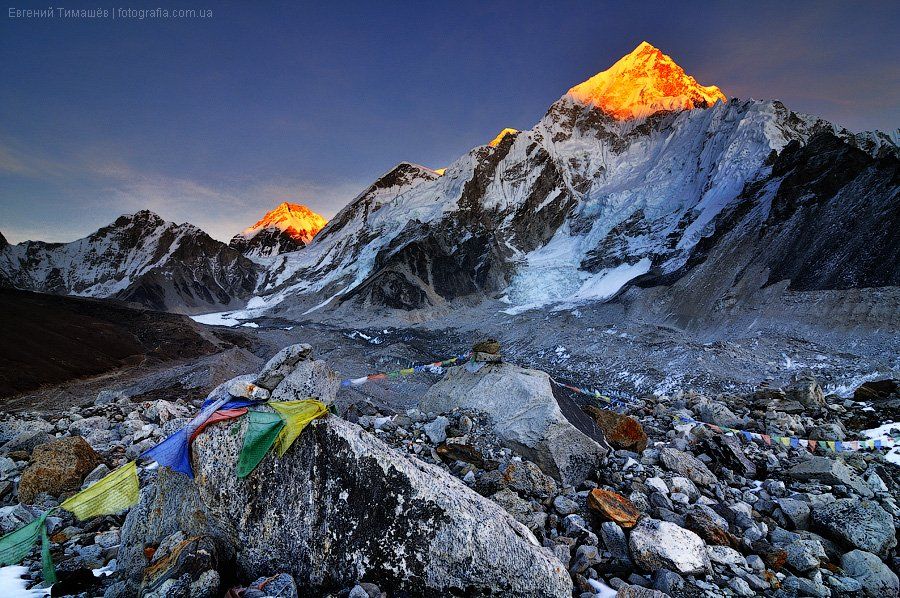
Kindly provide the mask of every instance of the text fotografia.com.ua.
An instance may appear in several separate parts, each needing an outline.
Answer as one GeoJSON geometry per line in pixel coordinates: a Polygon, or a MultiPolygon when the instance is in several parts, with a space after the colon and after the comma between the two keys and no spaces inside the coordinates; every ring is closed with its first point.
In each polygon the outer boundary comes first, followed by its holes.
{"type": "Polygon", "coordinates": [[[94,9],[53,7],[38,9],[26,9],[8,8],[8,18],[23,19],[132,19],[136,20],[155,19],[198,18],[208,19],[213,17],[213,9],[179,9],[161,8],[147,9],[125,8],[98,8],[94,9]]]}

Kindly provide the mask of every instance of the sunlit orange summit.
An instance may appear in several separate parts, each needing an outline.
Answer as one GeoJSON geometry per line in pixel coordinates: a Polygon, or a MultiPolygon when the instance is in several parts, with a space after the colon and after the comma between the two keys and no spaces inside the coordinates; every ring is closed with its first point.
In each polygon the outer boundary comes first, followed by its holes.
{"type": "Polygon", "coordinates": [[[579,102],[597,107],[617,119],[623,120],[646,117],[656,112],[680,110],[711,106],[717,101],[727,101],[726,97],[717,86],[702,86],[668,56],[647,42],[642,42],[636,49],[616,62],[613,66],[569,90],[568,95],[579,102]]]}
{"type": "Polygon", "coordinates": [[[296,240],[308,244],[312,239],[328,222],[325,218],[302,205],[287,202],[283,202],[274,209],[266,213],[264,217],[251,227],[242,232],[245,237],[250,238],[259,231],[266,228],[277,228],[285,232],[296,240]]]}

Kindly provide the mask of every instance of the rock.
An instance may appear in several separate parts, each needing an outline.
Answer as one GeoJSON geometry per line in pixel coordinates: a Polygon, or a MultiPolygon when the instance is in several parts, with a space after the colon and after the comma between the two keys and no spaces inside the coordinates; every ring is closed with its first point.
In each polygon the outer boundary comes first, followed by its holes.
{"type": "Polygon", "coordinates": [[[660,459],[663,465],[668,469],[688,478],[695,483],[704,486],[710,486],[717,483],[717,478],[702,461],[689,454],[667,446],[660,451],[660,459]]]}
{"type": "Polygon", "coordinates": [[[696,533],[708,543],[714,545],[728,546],[736,543],[729,531],[729,525],[727,521],[716,513],[711,509],[703,505],[695,505],[685,516],[685,527],[690,530],[696,533]]]}
{"type": "Polygon", "coordinates": [[[863,595],[874,598],[878,597],[897,596],[900,591],[900,582],[897,575],[884,564],[879,557],[872,553],[857,549],[847,553],[841,557],[841,567],[847,575],[862,584],[863,595]]]}
{"type": "Polygon", "coordinates": [[[897,546],[893,517],[873,501],[847,498],[837,500],[832,503],[818,504],[813,506],[810,520],[812,527],[820,530],[825,535],[850,546],[885,557],[890,550],[897,546]]]}
{"type": "Polygon", "coordinates": [[[707,546],[707,553],[711,562],[729,566],[734,566],[744,568],[748,567],[746,560],[738,551],[726,546],[707,546]]]}
{"type": "Polygon", "coordinates": [[[721,402],[704,399],[697,404],[698,419],[704,422],[722,427],[739,428],[744,428],[746,421],[734,414],[728,406],[721,402]]]}
{"type": "Polygon", "coordinates": [[[110,470],[108,466],[102,463],[101,463],[88,474],[84,479],[82,483],[82,488],[85,488],[109,474],[110,470]]]}
{"type": "Polygon", "coordinates": [[[636,525],[641,514],[631,501],[616,492],[595,488],[588,495],[588,507],[603,518],[614,522],[624,528],[629,529],[636,525]]]}
{"type": "Polygon", "coordinates": [[[433,444],[438,444],[443,443],[447,438],[447,428],[449,424],[449,420],[444,416],[439,416],[433,421],[423,426],[424,431],[433,444]]]}
{"type": "Polygon", "coordinates": [[[576,573],[582,573],[592,566],[599,564],[602,560],[596,546],[588,545],[582,545],[577,548],[570,570],[576,573]]]}
{"type": "Polygon", "coordinates": [[[530,461],[512,460],[501,472],[502,483],[516,491],[529,496],[540,497],[550,496],[557,493],[557,484],[552,478],[543,473],[539,467],[530,461]]]}
{"type": "Polygon", "coordinates": [[[19,486],[19,500],[25,504],[31,504],[39,493],[46,492],[56,497],[66,492],[73,492],[79,490],[84,477],[100,464],[100,457],[81,436],[74,436],[56,440],[35,447],[32,456],[32,463],[22,474],[19,486]]]}
{"type": "MultiPolygon", "coordinates": [[[[340,387],[340,380],[336,373],[322,360],[314,360],[311,352],[307,352],[305,357],[297,362],[290,371],[271,391],[271,401],[287,401],[314,398],[328,405],[334,404],[337,392],[340,387]]],[[[265,388],[269,388],[259,380],[264,376],[261,374],[257,381],[257,385],[265,388]]],[[[277,377],[273,375],[264,382],[269,383],[277,377]]],[[[269,361],[270,365],[278,356],[269,361]]]]}
{"type": "Polygon", "coordinates": [[[494,339],[488,339],[488,340],[477,343],[473,345],[472,350],[473,353],[485,353],[495,355],[500,352],[500,343],[494,339]]]}
{"type": "Polygon", "coordinates": [[[816,410],[826,407],[826,403],[822,389],[814,378],[806,378],[798,381],[786,390],[786,397],[790,400],[795,400],[799,402],[807,409],[816,410]]]}
{"type": "Polygon", "coordinates": [[[632,529],[629,544],[633,560],[648,572],[661,568],[666,568],[682,574],[702,575],[711,568],[709,557],[702,539],[694,533],[668,522],[644,518],[632,529]]]}
{"type": "Polygon", "coordinates": [[[159,424],[165,424],[172,421],[181,419],[188,418],[192,415],[186,406],[169,401],[160,399],[149,403],[145,402],[144,417],[159,424]]]}
{"type": "Polygon", "coordinates": [[[810,539],[799,539],[785,546],[787,554],[787,564],[795,570],[802,573],[818,568],[821,562],[827,559],[824,548],[819,541],[810,539]]]}
{"type": "Polygon", "coordinates": [[[728,585],[734,592],[736,595],[750,597],[756,596],[756,593],[745,580],[738,577],[736,577],[729,580],[728,585]]]}
{"type": "MultiPolygon", "coordinates": [[[[213,538],[202,536],[187,536],[180,531],[163,539],[155,551],[149,564],[144,571],[140,585],[141,595],[167,597],[178,593],[177,587],[191,589],[194,583],[199,582],[196,589],[203,590],[203,598],[213,598],[218,592],[218,575],[212,577],[203,575],[209,571],[216,572],[219,562],[217,544],[213,538]]],[[[189,592],[184,595],[194,597],[194,592],[189,592]]]]}
{"type": "Polygon", "coordinates": [[[485,461],[483,455],[477,448],[466,442],[456,438],[451,438],[442,444],[438,445],[435,449],[441,460],[447,463],[451,463],[455,461],[461,461],[475,465],[479,467],[484,467],[485,461]]]}
{"type": "Polygon", "coordinates": [[[679,595],[685,585],[684,579],[676,573],[667,569],[659,569],[653,572],[652,585],[653,589],[657,590],[667,595],[674,596],[679,595]]]}
{"type": "Polygon", "coordinates": [[[890,379],[882,379],[884,380],[870,381],[864,383],[854,391],[854,401],[863,402],[871,402],[890,397],[892,394],[896,394],[900,388],[897,381],[890,379]]]}
{"type": "Polygon", "coordinates": [[[124,392],[120,390],[101,390],[97,395],[94,401],[94,406],[102,406],[112,404],[124,399],[124,400],[128,400],[128,395],[124,392]]]}
{"type": "Polygon", "coordinates": [[[42,430],[27,430],[20,433],[0,447],[0,454],[8,454],[15,451],[24,451],[30,454],[35,447],[41,444],[45,444],[52,441],[53,437],[47,432],[42,430]]]}
{"type": "Polygon", "coordinates": [[[735,436],[719,434],[715,434],[707,438],[704,443],[707,452],[717,464],[727,467],[736,473],[748,478],[755,478],[757,474],[756,466],[746,456],[740,442],[735,436]]]}
{"type": "Polygon", "coordinates": [[[820,441],[832,441],[839,440],[843,441],[846,437],[846,432],[842,425],[838,423],[829,423],[812,427],[809,431],[808,435],[810,439],[820,441]]]}
{"type": "Polygon", "coordinates": [[[326,588],[351,587],[364,575],[392,595],[459,592],[486,593],[500,586],[510,596],[571,596],[572,580],[557,559],[538,545],[533,535],[495,503],[473,492],[442,469],[393,450],[360,427],[333,416],[313,422],[282,458],[270,453],[246,480],[233,475],[246,421],[213,427],[195,440],[193,447],[194,483],[163,468],[156,483],[143,491],[140,503],[130,511],[124,527],[119,568],[132,585],[146,563],[142,547],[180,529],[187,536],[215,536],[221,554],[232,553],[238,574],[250,579],[275,571],[289,573],[308,593],[318,594],[326,588]]]}
{"type": "Polygon", "coordinates": [[[284,379],[287,375],[293,371],[297,363],[311,357],[312,353],[312,347],[308,344],[293,344],[281,350],[267,362],[256,379],[256,385],[271,391],[275,389],[284,379]]]}
{"type": "Polygon", "coordinates": [[[517,521],[525,526],[534,533],[538,531],[540,523],[536,517],[529,502],[521,498],[513,491],[507,488],[505,488],[489,497],[490,499],[499,505],[517,521]]]}
{"type": "Polygon", "coordinates": [[[601,523],[600,529],[604,544],[609,552],[613,554],[613,556],[623,560],[629,560],[628,544],[621,526],[611,521],[601,523]]]}
{"type": "Polygon", "coordinates": [[[84,418],[79,420],[73,421],[69,427],[69,433],[76,434],[85,437],[95,431],[109,430],[111,424],[109,418],[102,416],[94,416],[84,418]]]}
{"type": "MultiPolygon", "coordinates": [[[[244,598],[253,598],[253,593],[258,593],[259,597],[266,596],[273,596],[279,598],[298,598],[298,591],[294,579],[289,574],[281,573],[270,577],[263,577],[258,579],[251,583],[244,595],[244,598]]],[[[358,595],[368,598],[369,595],[361,585],[356,585],[354,589],[358,588],[362,593],[358,595]]]]}
{"type": "Polygon", "coordinates": [[[421,411],[443,413],[458,407],[468,411],[481,411],[490,416],[494,432],[502,442],[529,460],[535,463],[546,473],[568,485],[578,485],[595,470],[600,460],[609,451],[569,422],[564,416],[553,394],[549,377],[546,373],[503,363],[486,365],[476,373],[460,368],[449,369],[444,377],[430,388],[421,402],[421,411]]]}
{"type": "Polygon", "coordinates": [[[577,512],[579,508],[578,503],[562,495],[558,495],[553,502],[554,508],[559,515],[565,516],[577,512]]]}
{"type": "Polygon", "coordinates": [[[241,376],[231,381],[228,386],[227,391],[232,397],[249,399],[262,401],[270,398],[270,391],[241,376]]]}
{"type": "Polygon", "coordinates": [[[780,498],[775,501],[784,514],[787,519],[792,525],[794,529],[807,529],[810,512],[810,505],[805,501],[788,498],[780,498]]]}
{"type": "Polygon", "coordinates": [[[647,448],[648,438],[641,425],[635,418],[608,410],[601,409],[591,406],[583,408],[594,420],[603,433],[606,440],[614,448],[641,453],[647,448]]]}
{"type": "Polygon", "coordinates": [[[650,588],[646,588],[638,585],[634,585],[626,584],[619,588],[615,595],[615,598],[668,598],[668,595],[662,592],[650,588]]]}
{"type": "Polygon", "coordinates": [[[862,496],[868,498],[874,497],[874,493],[862,479],[854,474],[843,461],[826,457],[815,456],[789,469],[787,475],[797,480],[806,481],[814,480],[829,485],[846,485],[862,496]]]}

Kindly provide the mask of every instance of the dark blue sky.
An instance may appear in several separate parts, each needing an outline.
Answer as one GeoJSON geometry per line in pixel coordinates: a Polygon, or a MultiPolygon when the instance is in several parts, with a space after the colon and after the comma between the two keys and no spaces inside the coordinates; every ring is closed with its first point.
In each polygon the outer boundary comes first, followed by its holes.
{"type": "MultiPolygon", "coordinates": [[[[177,3],[151,2],[146,7],[213,9],[212,19],[122,20],[0,18],[0,229],[13,243],[28,238],[63,241],[83,236],[123,213],[147,207],[174,221],[191,221],[222,240],[251,223],[280,201],[302,202],[329,217],[380,174],[402,159],[440,168],[505,127],[529,128],[567,88],[606,68],[644,39],[656,45],[704,84],[718,84],[728,96],[781,99],[794,110],[817,114],[853,130],[900,126],[900,2],[455,2],[287,3],[261,2],[225,3],[194,1],[177,3]]],[[[66,8],[95,8],[99,3],[63,3],[66,8]]],[[[58,4],[34,2],[35,9],[58,4]]]]}

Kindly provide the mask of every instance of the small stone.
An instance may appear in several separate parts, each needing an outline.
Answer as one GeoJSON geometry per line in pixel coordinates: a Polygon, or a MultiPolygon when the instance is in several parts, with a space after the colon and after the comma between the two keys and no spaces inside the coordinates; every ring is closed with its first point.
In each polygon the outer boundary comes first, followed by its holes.
{"type": "Polygon", "coordinates": [[[562,495],[560,495],[555,498],[553,503],[556,511],[563,516],[577,512],[579,507],[578,503],[562,495]]]}
{"type": "Polygon", "coordinates": [[[788,498],[781,498],[776,501],[778,505],[794,529],[806,529],[808,524],[810,512],[810,505],[804,501],[788,498]]]}
{"type": "Polygon", "coordinates": [[[744,568],[748,566],[746,560],[738,551],[726,546],[707,546],[707,552],[711,561],[719,564],[744,568]]]}
{"type": "Polygon", "coordinates": [[[632,529],[629,544],[633,559],[645,570],[652,571],[658,568],[667,568],[682,574],[693,574],[697,575],[705,573],[711,569],[709,557],[702,539],[695,534],[672,523],[644,518],[632,529]]]}
{"type": "Polygon", "coordinates": [[[600,409],[589,405],[585,410],[594,420],[606,439],[614,448],[633,451],[641,454],[647,448],[648,438],[640,422],[631,416],[623,415],[610,410],[600,409]]]}
{"type": "Polygon", "coordinates": [[[619,559],[628,560],[629,558],[628,545],[622,528],[614,522],[610,521],[606,521],[601,524],[600,529],[604,544],[607,550],[619,559]]]}
{"type": "Polygon", "coordinates": [[[588,507],[605,519],[612,521],[624,528],[629,529],[636,525],[641,514],[632,502],[618,493],[597,488],[590,491],[588,498],[588,507]]]}
{"type": "Polygon", "coordinates": [[[433,444],[439,444],[443,442],[447,439],[447,435],[446,431],[450,421],[444,416],[439,416],[433,421],[423,426],[423,429],[433,444]]]}
{"type": "Polygon", "coordinates": [[[749,585],[746,581],[738,577],[734,577],[728,583],[728,585],[737,595],[751,597],[756,595],[756,593],[749,585]]]}
{"type": "Polygon", "coordinates": [[[665,447],[660,452],[660,459],[663,465],[668,469],[688,478],[695,483],[705,486],[710,486],[716,484],[718,480],[703,462],[689,454],[669,447],[665,447]]]}

